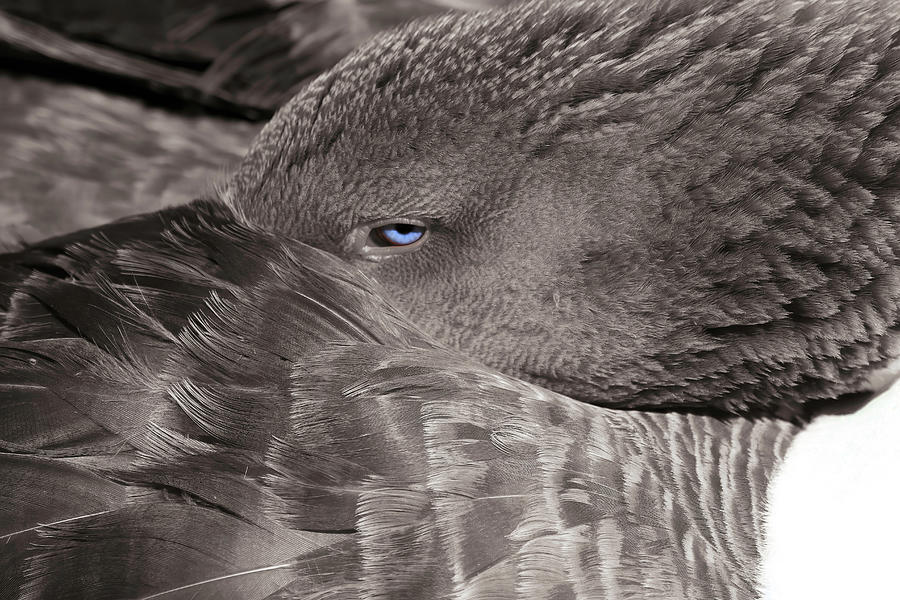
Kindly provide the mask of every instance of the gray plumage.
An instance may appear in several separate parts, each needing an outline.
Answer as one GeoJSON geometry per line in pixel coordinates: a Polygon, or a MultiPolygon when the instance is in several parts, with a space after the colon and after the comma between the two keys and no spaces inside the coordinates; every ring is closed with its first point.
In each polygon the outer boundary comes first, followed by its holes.
{"type": "Polygon", "coordinates": [[[377,283],[325,253],[274,235],[237,226],[221,207],[202,203],[60,239],[4,259],[7,282],[17,268],[32,272],[6,299],[0,367],[5,417],[0,427],[5,485],[0,490],[3,598],[580,598],[753,598],[767,479],[797,429],[783,421],[626,412],[589,406],[500,374],[433,344],[378,295],[377,283]]]}
{"type": "Polygon", "coordinates": [[[808,405],[865,388],[868,374],[893,358],[898,289],[896,205],[897,8],[873,2],[803,4],[725,1],[711,3],[536,3],[484,15],[446,17],[379,38],[323,76],[275,116],[223,193],[227,206],[209,200],[53,240],[1,258],[0,461],[11,476],[0,490],[1,572],[13,582],[2,591],[10,598],[755,598],[766,487],[798,426],[774,416],[802,417],[808,405]],[[428,221],[432,233],[420,250],[369,262],[347,242],[355,225],[405,216],[428,221]]]}
{"type": "Polygon", "coordinates": [[[244,220],[353,258],[341,245],[353,224],[388,217],[415,216],[433,223],[434,235],[420,252],[361,267],[384,285],[394,302],[432,335],[496,368],[588,402],[614,406],[689,406],[803,416],[806,404],[862,389],[869,372],[897,354],[895,329],[900,291],[897,154],[900,4],[867,0],[785,4],[776,0],[720,1],[531,3],[499,13],[448,16],[380,38],[344,61],[283,108],[258,138],[227,193],[244,220]]]}
{"type": "Polygon", "coordinates": [[[339,0],[190,0],[179,2],[155,2],[140,0],[125,5],[114,0],[0,0],[0,51],[12,66],[69,78],[87,75],[90,82],[122,92],[140,92],[142,96],[182,104],[198,104],[217,111],[255,119],[266,118],[313,78],[377,32],[418,17],[454,10],[471,10],[504,4],[509,0],[380,0],[376,2],[350,2],[339,0]]]}

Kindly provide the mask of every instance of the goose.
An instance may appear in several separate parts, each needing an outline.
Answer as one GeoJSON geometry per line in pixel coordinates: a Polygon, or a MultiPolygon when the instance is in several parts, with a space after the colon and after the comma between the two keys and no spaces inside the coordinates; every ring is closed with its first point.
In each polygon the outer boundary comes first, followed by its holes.
{"type": "MultiPolygon", "coordinates": [[[[897,10],[887,3],[720,3],[530,3],[497,12],[441,17],[377,38],[318,79],[274,116],[218,198],[43,242],[3,258],[3,355],[5,498],[2,504],[9,597],[244,597],[757,598],[769,485],[803,437],[802,424],[841,396],[879,391],[892,367],[898,291],[895,156],[897,10]]],[[[892,388],[859,414],[893,415],[892,388]]]]}
{"type": "Polygon", "coordinates": [[[766,480],[798,428],[782,419],[721,419],[701,415],[621,411],[589,405],[505,375],[432,341],[378,293],[378,283],[336,257],[280,235],[240,225],[221,203],[203,202],[79,233],[4,257],[5,281],[25,275],[3,298],[6,315],[0,355],[5,418],[0,426],[4,485],[0,490],[3,598],[557,598],[753,598],[766,480]]]}
{"type": "Polygon", "coordinates": [[[867,388],[872,372],[889,366],[896,346],[900,285],[896,153],[897,97],[895,35],[900,28],[900,7],[868,1],[784,4],[776,1],[531,2],[499,12],[451,15],[403,29],[363,46],[282,108],[259,135],[221,195],[242,221],[291,237],[351,259],[385,288],[391,300],[429,335],[489,366],[585,402],[631,408],[682,407],[741,414],[763,411],[786,419],[802,418],[820,402],[867,388]]]}

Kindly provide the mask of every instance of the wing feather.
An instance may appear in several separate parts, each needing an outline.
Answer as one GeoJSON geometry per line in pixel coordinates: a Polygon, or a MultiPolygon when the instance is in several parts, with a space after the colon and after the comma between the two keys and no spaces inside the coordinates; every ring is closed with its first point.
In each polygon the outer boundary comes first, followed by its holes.
{"type": "Polygon", "coordinates": [[[15,585],[3,598],[453,598],[753,598],[760,534],[757,524],[768,481],[795,429],[787,422],[617,411],[589,406],[500,374],[432,343],[383,298],[376,283],[332,255],[235,223],[223,208],[200,202],[189,209],[143,218],[154,225],[145,234],[120,224],[1,259],[16,276],[0,339],[0,401],[7,419],[0,426],[0,455],[37,483],[6,488],[0,519],[15,542],[0,564],[15,585]],[[30,511],[36,494],[57,494],[62,487],[83,488],[83,494],[30,511]]]}

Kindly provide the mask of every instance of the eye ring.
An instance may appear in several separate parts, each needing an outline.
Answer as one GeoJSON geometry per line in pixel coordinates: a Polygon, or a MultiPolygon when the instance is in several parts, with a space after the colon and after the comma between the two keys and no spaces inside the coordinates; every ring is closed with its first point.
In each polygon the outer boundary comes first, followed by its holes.
{"type": "Polygon", "coordinates": [[[378,260],[418,250],[426,242],[430,235],[430,227],[426,222],[419,219],[402,217],[395,217],[358,225],[350,233],[345,240],[345,248],[352,253],[369,260],[378,260]]]}

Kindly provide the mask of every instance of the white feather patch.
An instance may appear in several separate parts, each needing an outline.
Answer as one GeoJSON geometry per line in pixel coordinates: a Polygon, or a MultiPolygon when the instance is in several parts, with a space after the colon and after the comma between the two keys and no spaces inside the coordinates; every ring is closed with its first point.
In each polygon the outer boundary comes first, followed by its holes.
{"type": "Polygon", "coordinates": [[[854,414],[818,417],[793,442],[770,488],[766,529],[767,538],[763,556],[761,583],[764,600],[846,600],[852,598],[871,600],[900,598],[900,381],[895,383],[854,414]]]}

